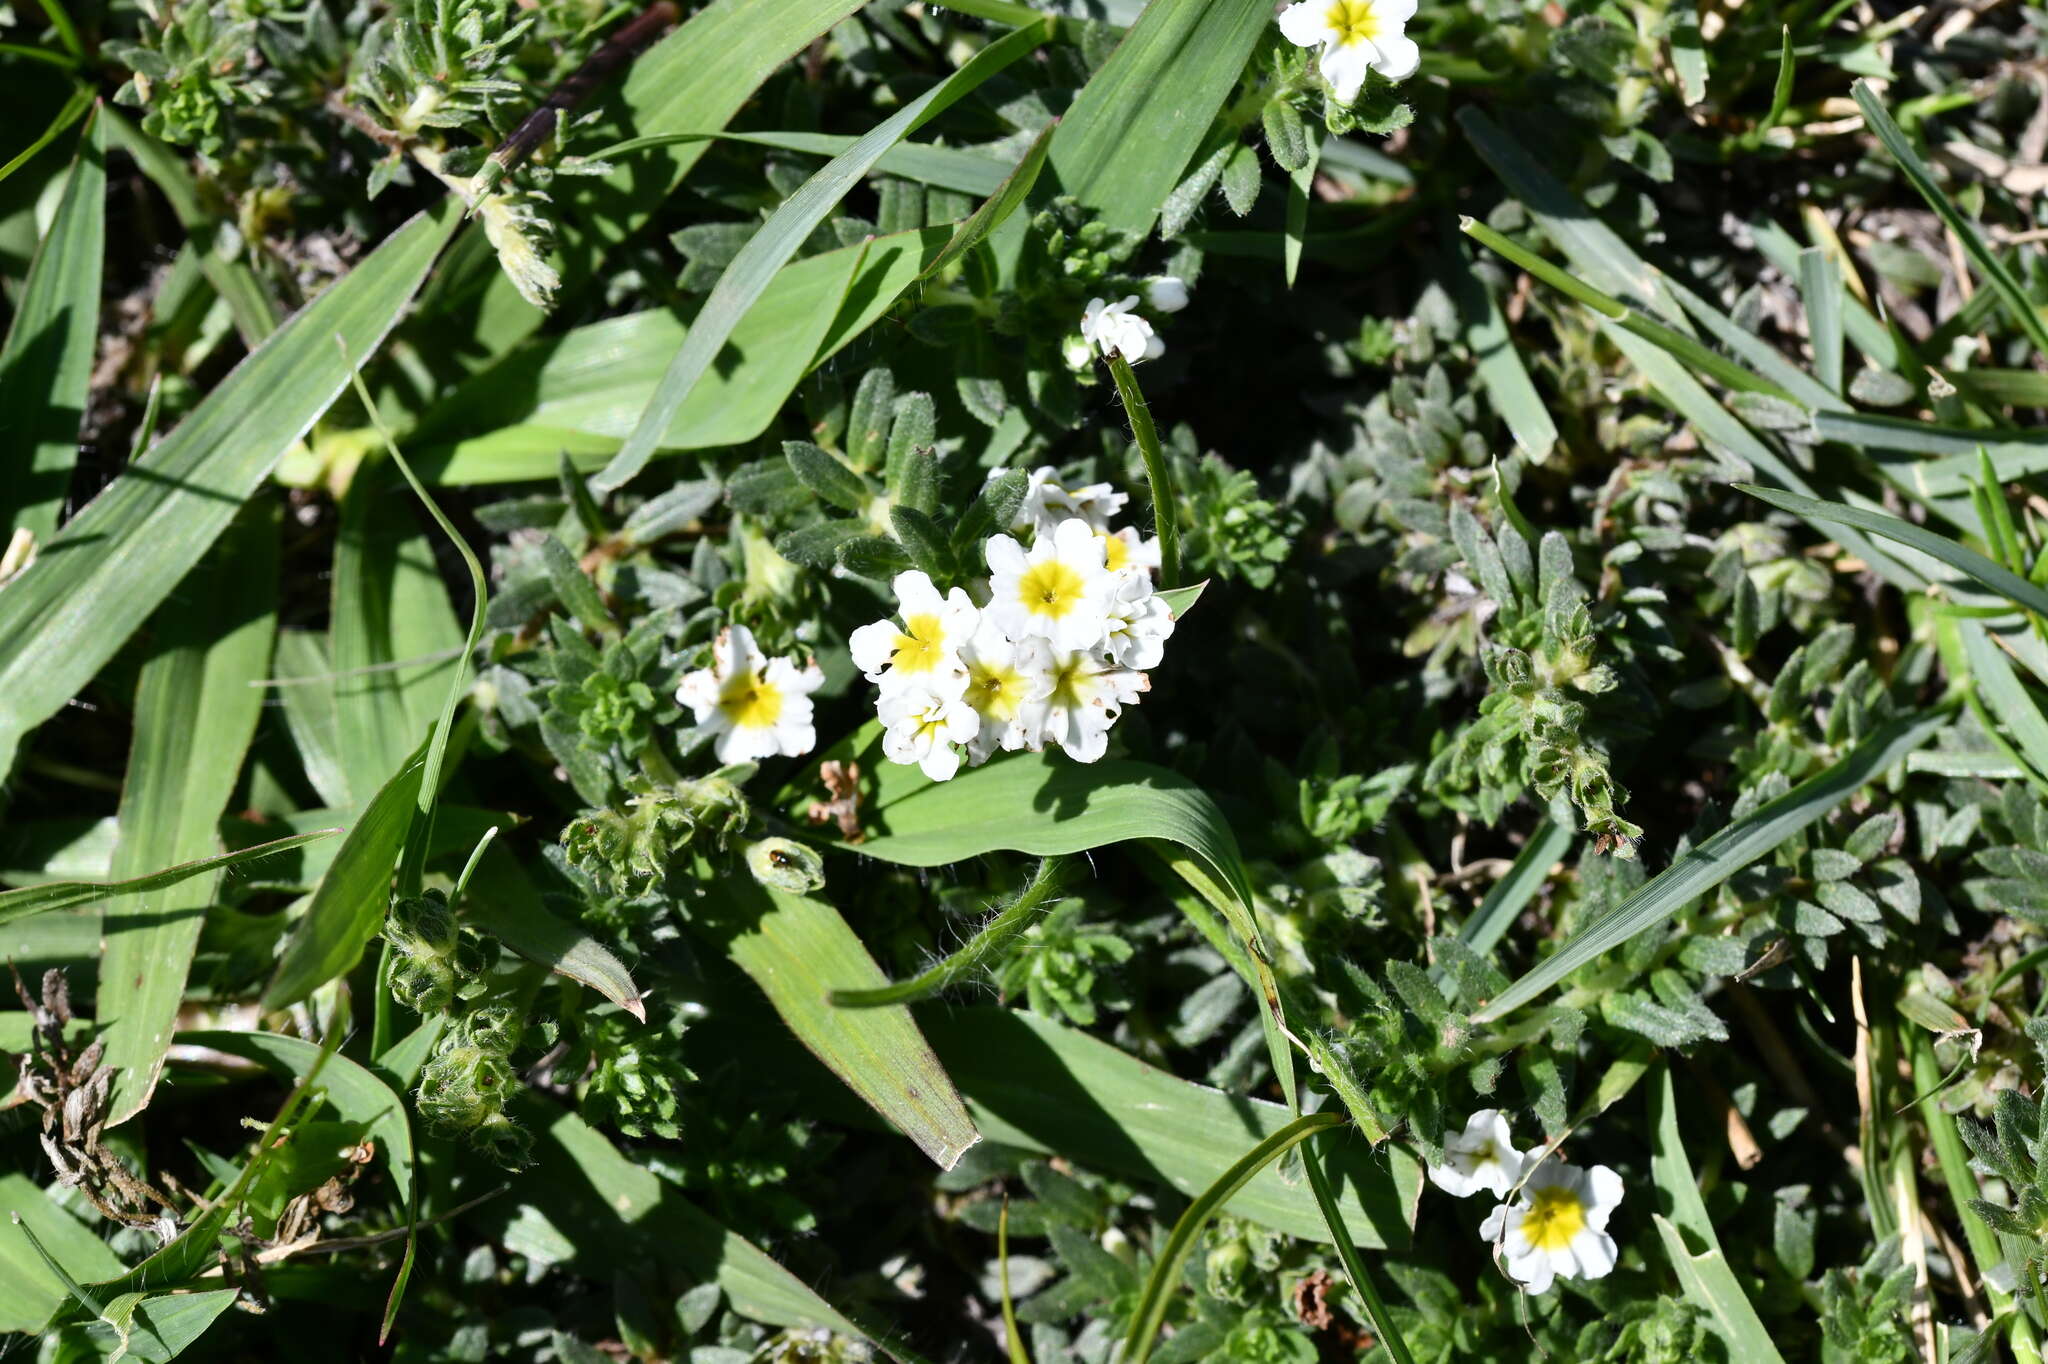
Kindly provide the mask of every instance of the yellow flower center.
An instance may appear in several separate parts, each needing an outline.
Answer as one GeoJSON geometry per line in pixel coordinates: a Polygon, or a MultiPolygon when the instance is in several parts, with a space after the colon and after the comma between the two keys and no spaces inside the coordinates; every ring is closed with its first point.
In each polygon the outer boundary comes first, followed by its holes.
{"type": "Polygon", "coordinates": [[[1497,1149],[1494,1143],[1489,1140],[1472,1152],[1468,1153],[1467,1157],[1472,1167],[1476,1169],[1495,1162],[1497,1155],[1497,1149]]]}
{"type": "Polygon", "coordinates": [[[1335,41],[1341,46],[1361,41],[1373,41],[1381,37],[1382,27],[1372,0],[1332,0],[1326,15],[1326,22],[1336,35],[1335,41]]]}
{"type": "Polygon", "coordinates": [[[1066,662],[1058,667],[1054,675],[1054,686],[1050,696],[1055,707],[1066,709],[1077,709],[1084,705],[1087,697],[1094,689],[1094,680],[1097,675],[1089,670],[1087,656],[1078,652],[1068,656],[1066,662]]]}
{"type": "Polygon", "coordinates": [[[720,709],[737,729],[770,729],[779,717],[783,704],[783,696],[779,688],[766,682],[751,670],[729,681],[722,691],[719,702],[720,709]]]}
{"type": "Polygon", "coordinates": [[[1047,560],[1029,566],[1019,578],[1017,590],[1018,601],[1034,614],[1060,619],[1081,602],[1084,595],[1084,584],[1081,575],[1069,566],[1057,560],[1047,560]]]}
{"type": "Polygon", "coordinates": [[[1098,537],[1103,540],[1105,548],[1105,564],[1107,571],[1114,573],[1123,568],[1130,560],[1131,552],[1129,543],[1121,537],[1098,531],[1098,537]]]}
{"type": "Polygon", "coordinates": [[[906,617],[904,630],[897,635],[891,662],[896,671],[907,673],[933,670],[943,655],[943,623],[937,614],[917,614],[906,617]]]}
{"type": "Polygon", "coordinates": [[[1023,673],[1014,667],[1001,667],[976,663],[969,666],[970,681],[965,699],[976,712],[999,722],[1006,722],[1014,718],[1022,701],[1023,673]]]}
{"type": "Polygon", "coordinates": [[[1562,1186],[1547,1186],[1536,1190],[1531,1195],[1532,1206],[1522,1222],[1521,1231],[1532,1247],[1546,1251],[1565,1249],[1585,1225],[1585,1206],[1576,1193],[1562,1186]]]}

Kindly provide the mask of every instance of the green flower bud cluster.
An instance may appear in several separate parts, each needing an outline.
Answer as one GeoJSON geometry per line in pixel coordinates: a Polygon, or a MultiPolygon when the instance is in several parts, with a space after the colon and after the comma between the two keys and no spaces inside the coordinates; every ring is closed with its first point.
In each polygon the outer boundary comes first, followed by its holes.
{"type": "Polygon", "coordinates": [[[582,1107],[585,1118],[595,1125],[611,1127],[631,1138],[659,1137],[674,1140],[681,1136],[682,1088],[697,1077],[679,1060],[679,1039],[674,1032],[652,1030],[616,1013],[604,1013],[584,1018],[579,1043],[554,1070],[558,1078],[572,1078],[589,1070],[583,1082],[582,1107]]]}
{"type": "Polygon", "coordinates": [[[395,1000],[423,1016],[447,1014],[460,1003],[475,999],[486,989],[486,977],[496,958],[496,943],[462,927],[440,890],[429,890],[420,896],[401,898],[392,904],[382,934],[393,950],[388,986],[395,1000]]]}
{"type": "Polygon", "coordinates": [[[630,898],[662,883],[672,862],[693,850],[724,850],[729,839],[749,822],[752,810],[736,785],[724,776],[714,775],[668,787],[647,787],[623,809],[586,810],[564,829],[561,841],[570,863],[608,894],[630,898]]]}
{"type": "Polygon", "coordinates": [[[423,1071],[416,1097],[419,1114],[437,1131],[466,1137],[470,1144],[507,1169],[526,1165],[532,1137],[505,1113],[505,1106],[519,1084],[510,1059],[525,1029],[525,1019],[509,1006],[495,1005],[475,1008],[454,1023],[423,1071]]]}

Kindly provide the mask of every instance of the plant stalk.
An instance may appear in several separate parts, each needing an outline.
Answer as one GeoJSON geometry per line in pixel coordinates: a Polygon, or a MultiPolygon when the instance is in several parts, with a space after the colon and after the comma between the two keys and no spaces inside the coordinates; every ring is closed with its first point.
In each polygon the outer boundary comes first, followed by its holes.
{"type": "Polygon", "coordinates": [[[1161,547],[1161,584],[1169,587],[1182,585],[1176,498],[1170,474],[1154,423],[1129,363],[1120,353],[1113,351],[1106,358],[1146,467],[1154,507],[1155,527],[1161,547]]]}

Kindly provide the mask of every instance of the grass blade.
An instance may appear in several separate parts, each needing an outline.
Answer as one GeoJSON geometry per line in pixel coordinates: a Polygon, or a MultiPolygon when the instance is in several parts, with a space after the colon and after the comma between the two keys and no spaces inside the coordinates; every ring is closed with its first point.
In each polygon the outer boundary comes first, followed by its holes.
{"type": "MultiPolygon", "coordinates": [[[[1077,1028],[1026,1012],[993,1006],[945,1007],[934,1004],[917,1014],[986,1139],[1172,1188],[1189,1197],[1212,1183],[1244,1151],[1246,1142],[1272,1135],[1297,1115],[1281,1104],[1231,1095],[1162,1071],[1077,1028]]],[[[1346,1224],[1371,1249],[1406,1246],[1415,1222],[1424,1172],[1409,1150],[1393,1143],[1375,1151],[1362,1142],[1350,1142],[1330,1163],[1346,1224]]],[[[1326,1242],[1330,1232],[1315,1200],[1301,1185],[1270,1170],[1246,1184],[1228,1206],[1229,1214],[1304,1240],[1326,1242]]]]}
{"type": "Polygon", "coordinates": [[[1119,1358],[1129,1364],[1142,1364],[1149,1358],[1162,1326],[1171,1293],[1178,1283],[1187,1260],[1206,1225],[1252,1177],[1287,1150],[1316,1133],[1344,1124],[1343,1116],[1332,1112],[1300,1116],[1256,1145],[1220,1175],[1181,1215],[1162,1247],[1130,1320],[1119,1358]]]}
{"type": "Polygon", "coordinates": [[[415,218],[264,343],[171,432],[62,528],[34,564],[0,591],[0,772],[9,768],[23,736],[62,706],[99,671],[225,530],[237,510],[346,385],[351,371],[331,339],[340,332],[354,356],[369,356],[398,320],[460,217],[460,204],[447,202],[415,218]]]}
{"type": "Polygon", "coordinates": [[[123,881],[52,881],[0,893],[0,924],[38,914],[69,909],[120,895],[143,893],[166,888],[191,878],[297,848],[340,832],[334,828],[289,836],[233,852],[194,861],[123,881]]]}
{"type": "Polygon", "coordinates": [[[1391,1316],[1346,1227],[1342,1214],[1312,1141],[1302,1147],[1303,1166],[1346,1273],[1365,1305],[1369,1321],[1396,1364],[1414,1364],[1414,1359],[1398,1326],[1391,1316]]]}
{"type": "Polygon", "coordinates": [[[1547,459],[1556,445],[1559,433],[1508,333],[1506,322],[1491,292],[1463,254],[1453,246],[1439,255],[1441,278],[1463,317],[1465,342],[1473,354],[1476,374],[1519,447],[1538,464],[1547,459]]]}
{"type": "Polygon", "coordinates": [[[0,1211],[8,1215],[0,1221],[0,1332],[38,1332],[68,1296],[65,1278],[51,1271],[22,1230],[33,1231],[34,1238],[71,1279],[90,1283],[119,1275],[123,1263],[96,1234],[49,1197],[25,1173],[0,1174],[0,1211]]]}
{"type": "MultiPolygon", "coordinates": [[[[275,632],[280,526],[273,507],[251,507],[156,616],[156,650],[143,666],[137,688],[134,734],[118,817],[119,834],[109,873],[116,880],[220,850],[219,822],[234,791],[260,715],[263,691],[253,684],[267,672],[275,632]]],[[[158,893],[111,898],[103,913],[104,946],[96,1017],[105,1026],[106,1064],[116,1070],[109,1125],[117,1124],[147,1105],[170,1045],[194,950],[219,878],[215,873],[158,893]]]]}
{"type": "Polygon", "coordinates": [[[1609,911],[1591,920],[1550,956],[1474,1015],[1475,1022],[1495,1020],[1533,999],[1582,966],[1665,921],[1820,818],[1930,740],[1948,721],[1943,714],[1898,719],[1871,734],[1854,750],[1828,768],[1708,838],[1609,911]]]}
{"type": "Polygon", "coordinates": [[[624,963],[580,927],[557,918],[542,903],[528,878],[504,855],[475,864],[468,898],[462,901],[464,920],[497,938],[518,955],[586,985],[642,1022],[647,1022],[644,1001],[624,963]]]}
{"type": "Polygon", "coordinates": [[[1507,873],[1497,881],[1459,932],[1460,941],[1482,956],[1489,955],[1525,905],[1542,889],[1552,867],[1570,851],[1575,835],[1571,826],[1547,819],[1529,838],[1507,873]]]}
{"type": "Polygon", "coordinates": [[[48,231],[38,247],[0,353],[0,411],[8,412],[13,452],[9,459],[27,466],[0,486],[0,528],[29,529],[38,545],[47,544],[55,530],[77,456],[79,431],[87,401],[99,330],[99,307],[105,243],[105,123],[94,117],[87,124],[48,231]]]}
{"type": "Polygon", "coordinates": [[[1148,235],[1167,197],[1177,185],[1272,20],[1273,6],[1265,0],[1181,0],[1147,6],[1108,60],[1074,99],[1052,141],[1051,161],[1060,190],[1097,212],[1108,229],[1148,235]]]}
{"type": "Polygon", "coordinates": [[[1044,42],[1051,33],[1051,21],[1019,30],[987,46],[945,80],[870,131],[808,180],[740,250],[714,287],[623,447],[593,483],[605,492],[620,488],[640,473],[699,379],[709,370],[738,323],[764,293],[775,276],[844,197],[872,169],[882,154],[988,79],[1044,42]]]}
{"type": "Polygon", "coordinates": [[[1799,279],[1816,374],[1821,382],[1831,393],[1840,394],[1843,386],[1844,355],[1843,306],[1844,286],[1840,270],[1829,256],[1819,248],[1808,248],[1799,254],[1799,279]]]}
{"type": "Polygon", "coordinates": [[[1938,186],[1929,167],[1920,157],[1867,79],[1859,79],[1851,90],[1869,128],[1898,165],[1903,175],[1955,236],[1974,265],[2040,355],[2048,355],[2048,323],[2029,298],[2019,280],[1989,246],[1975,224],[1938,186]]]}
{"type": "Polygon", "coordinates": [[[900,1005],[858,1010],[835,1009],[826,998],[835,985],[864,989],[886,987],[888,980],[838,910],[824,900],[767,887],[747,876],[728,876],[692,917],[691,928],[722,950],[755,981],[793,1033],[869,1106],[909,1137],[944,1170],[952,1168],[968,1148],[981,1140],[955,1089],[907,1008],[900,1005]]]}
{"type": "Polygon", "coordinates": [[[1005,222],[1029,197],[1046,163],[1052,133],[1059,124],[1056,120],[1038,134],[1017,164],[977,210],[963,221],[938,255],[918,276],[920,282],[933,278],[963,257],[1005,222]]]}
{"type": "Polygon", "coordinates": [[[1728,1346],[1730,1358],[1756,1364],[1784,1364],[1773,1339],[1743,1291],[1722,1250],[1700,1194],[1698,1181],[1686,1156],[1677,1117],[1670,1071],[1667,1065],[1649,1092],[1654,1145],[1651,1170],[1660,1200],[1669,1206],[1670,1218],[1658,1214],[1653,1220],[1687,1299],[1706,1312],[1710,1322],[1728,1346]]]}
{"type": "Polygon", "coordinates": [[[67,129],[94,108],[95,99],[91,89],[81,86],[76,88],[39,137],[23,150],[0,167],[0,180],[5,180],[58,138],[67,129]]]}
{"type": "Polygon", "coordinates": [[[1177,585],[1181,582],[1178,515],[1171,473],[1146,401],[1128,361],[1121,353],[1112,351],[1107,360],[1117,391],[1146,467],[1161,555],[1160,582],[1177,585]]]}
{"type": "Polygon", "coordinates": [[[2048,617],[2048,592],[1971,548],[1912,523],[1885,514],[1757,486],[1733,485],[1765,502],[1810,521],[1853,526],[1913,548],[1945,564],[1982,587],[2030,611],[2048,617]]]}
{"type": "Polygon", "coordinates": [[[263,997],[264,1008],[283,1008],[304,998],[321,985],[351,969],[384,920],[391,893],[391,878],[414,818],[425,762],[423,745],[362,810],[287,943],[283,957],[263,997]]]}

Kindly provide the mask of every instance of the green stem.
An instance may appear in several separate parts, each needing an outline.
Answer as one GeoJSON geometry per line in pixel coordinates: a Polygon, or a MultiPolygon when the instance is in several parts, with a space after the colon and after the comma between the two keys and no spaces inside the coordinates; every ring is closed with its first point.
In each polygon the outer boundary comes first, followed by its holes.
{"type": "Polygon", "coordinates": [[[1056,902],[1066,863],[1060,857],[1046,857],[1032,879],[1013,903],[1001,910],[960,949],[911,980],[872,989],[830,991],[829,1003],[841,1008],[868,1008],[912,1002],[936,993],[994,960],[1010,942],[1023,933],[1041,912],[1056,902]]]}
{"type": "Polygon", "coordinates": [[[1341,1210],[1314,1150],[1315,1143],[1311,1141],[1301,1147],[1303,1162],[1310,1184],[1346,1271],[1365,1306],[1373,1328],[1396,1364],[1414,1364],[1414,1358],[1361,1259],[1344,1223],[1341,1210]]]}
{"type": "Polygon", "coordinates": [[[1144,398],[1129,364],[1120,353],[1112,351],[1108,357],[1111,373],[1145,463],[1151,490],[1156,528],[1161,548],[1161,583],[1166,586],[1180,586],[1181,580],[1176,498],[1163,450],[1144,398]]]}

